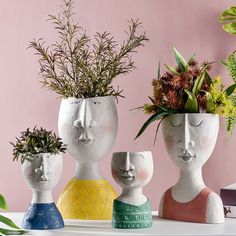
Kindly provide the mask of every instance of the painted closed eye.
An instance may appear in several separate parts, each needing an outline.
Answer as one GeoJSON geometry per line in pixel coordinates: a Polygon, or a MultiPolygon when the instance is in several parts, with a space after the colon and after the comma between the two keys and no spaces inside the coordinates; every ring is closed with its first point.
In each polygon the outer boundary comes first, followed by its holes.
{"type": "Polygon", "coordinates": [[[203,120],[200,121],[195,123],[190,123],[190,125],[194,127],[198,127],[202,124],[203,120]]]}
{"type": "Polygon", "coordinates": [[[73,102],[70,104],[78,104],[82,102],[80,101],[75,101],[77,102],[73,102]]]}
{"type": "Polygon", "coordinates": [[[93,101],[91,101],[94,105],[99,104],[101,104],[101,102],[93,101]]]}
{"type": "Polygon", "coordinates": [[[173,123],[171,120],[170,124],[174,127],[178,127],[182,125],[182,123],[173,123]]]}

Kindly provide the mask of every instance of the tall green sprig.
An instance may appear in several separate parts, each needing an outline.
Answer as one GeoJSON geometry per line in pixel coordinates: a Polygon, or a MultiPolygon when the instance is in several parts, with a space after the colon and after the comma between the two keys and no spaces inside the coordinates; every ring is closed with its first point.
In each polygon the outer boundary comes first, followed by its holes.
{"type": "Polygon", "coordinates": [[[111,34],[107,32],[101,33],[96,33],[92,41],[83,28],[79,24],[74,22],[73,15],[73,6],[74,2],[71,0],[63,0],[63,6],[61,6],[61,13],[57,15],[49,15],[49,20],[57,31],[59,36],[59,41],[49,46],[46,43],[43,39],[35,40],[31,41],[29,47],[35,49],[36,54],[39,58],[41,83],[45,87],[57,93],[63,97],[69,97],[84,98],[100,96],[121,96],[122,90],[114,88],[112,85],[113,79],[120,75],[125,75],[131,72],[136,68],[132,59],[131,54],[136,52],[136,48],[143,46],[144,41],[147,41],[146,32],[138,33],[141,23],[137,20],[130,19],[128,31],[126,31],[127,39],[120,45],[116,42],[111,34]]]}

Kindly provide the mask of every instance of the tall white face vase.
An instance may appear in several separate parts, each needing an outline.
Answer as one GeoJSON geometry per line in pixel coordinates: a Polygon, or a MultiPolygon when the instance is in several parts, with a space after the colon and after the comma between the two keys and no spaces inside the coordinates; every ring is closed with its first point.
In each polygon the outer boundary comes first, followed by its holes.
{"type": "Polygon", "coordinates": [[[164,194],[160,207],[160,214],[164,216],[169,215],[165,218],[170,218],[180,220],[207,223],[220,223],[224,221],[223,209],[222,202],[218,195],[206,187],[202,178],[202,167],[210,157],[215,147],[219,129],[219,116],[214,114],[192,113],[185,113],[167,116],[163,121],[163,133],[167,151],[170,157],[180,170],[180,177],[177,183],[164,194]],[[199,208],[192,211],[192,215],[195,217],[192,219],[181,215],[182,213],[177,214],[172,212],[169,208],[168,205],[176,203],[176,209],[172,206],[173,211],[180,210],[182,203],[189,204],[188,207],[193,208],[196,201],[201,201],[203,205],[195,206],[199,208]],[[206,210],[204,205],[206,202],[206,210]]]}
{"type": "Polygon", "coordinates": [[[113,207],[113,216],[112,223],[113,227],[118,228],[144,228],[151,227],[152,223],[151,206],[150,202],[147,198],[142,191],[143,187],[148,184],[153,174],[153,161],[151,152],[146,151],[144,152],[118,152],[113,154],[111,166],[112,172],[113,177],[118,184],[122,187],[122,193],[118,198],[114,200],[113,207]]]}
{"type": "Polygon", "coordinates": [[[40,153],[26,159],[25,159],[21,167],[23,175],[29,187],[32,191],[33,195],[31,203],[23,218],[22,227],[26,229],[35,229],[39,230],[44,229],[56,229],[64,227],[63,219],[54,202],[52,198],[52,191],[58,183],[62,173],[63,165],[63,160],[61,154],[40,153]]]}
{"type": "Polygon", "coordinates": [[[105,180],[100,171],[99,163],[108,153],[111,149],[116,139],[118,127],[118,118],[115,99],[113,96],[106,96],[104,97],[98,97],[83,99],[70,98],[62,100],[59,115],[58,126],[59,134],[63,141],[67,146],[68,153],[76,160],[76,172],[74,178],[69,182],[60,196],[58,202],[58,206],[64,218],[77,219],[99,220],[103,219],[107,220],[112,218],[112,204],[116,195],[115,191],[107,180],[105,180]]]}

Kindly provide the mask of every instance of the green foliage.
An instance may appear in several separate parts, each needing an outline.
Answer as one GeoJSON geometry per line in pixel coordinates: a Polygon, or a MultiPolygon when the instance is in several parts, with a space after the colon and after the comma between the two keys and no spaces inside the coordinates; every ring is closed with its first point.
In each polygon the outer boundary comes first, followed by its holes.
{"type": "Polygon", "coordinates": [[[227,69],[230,75],[234,82],[235,84],[236,82],[236,61],[235,52],[234,52],[230,54],[225,61],[223,61],[222,60],[223,66],[224,64],[227,69]]]}
{"type": "Polygon", "coordinates": [[[188,67],[188,63],[187,62],[183,57],[176,49],[175,47],[173,48],[176,60],[177,63],[179,68],[180,68],[181,72],[183,72],[187,71],[188,67]]]}
{"type": "Polygon", "coordinates": [[[0,208],[6,210],[8,209],[8,207],[5,199],[3,195],[0,194],[0,208]]]}
{"type": "MultiPolygon", "coordinates": [[[[8,229],[0,228],[0,235],[20,235],[26,233],[26,231],[22,230],[10,219],[2,215],[0,215],[0,222],[14,229],[8,229]]],[[[5,198],[0,193],[0,208],[6,210],[8,208],[7,205],[5,198]]]]}
{"type": "Polygon", "coordinates": [[[121,96],[122,90],[115,90],[111,84],[118,75],[125,75],[131,72],[136,68],[132,59],[131,54],[136,52],[136,48],[143,46],[144,41],[148,40],[145,32],[139,33],[137,32],[141,24],[138,20],[131,19],[129,22],[128,31],[125,32],[127,37],[120,46],[116,41],[111,34],[107,32],[101,33],[96,33],[92,41],[85,31],[78,23],[74,23],[73,14],[73,0],[63,0],[62,12],[57,16],[53,15],[49,15],[49,20],[54,26],[59,35],[60,41],[59,41],[47,47],[44,39],[34,40],[31,42],[29,47],[35,49],[36,54],[39,58],[40,72],[41,82],[43,86],[57,93],[63,97],[67,97],[86,98],[100,96],[121,96]]]}
{"type": "Polygon", "coordinates": [[[20,157],[22,164],[26,158],[27,159],[31,157],[35,154],[44,153],[50,153],[55,154],[66,151],[66,147],[61,140],[61,138],[57,137],[56,134],[51,131],[47,131],[46,129],[34,127],[34,128],[31,132],[29,128],[25,131],[21,132],[21,136],[18,138],[16,138],[16,143],[10,142],[13,146],[13,161],[19,159],[20,157]]]}
{"type": "Polygon", "coordinates": [[[188,97],[187,101],[186,101],[184,109],[186,112],[193,113],[197,113],[198,111],[198,104],[197,99],[194,93],[190,92],[189,90],[185,89],[186,94],[187,92],[188,97]]]}
{"type": "Polygon", "coordinates": [[[219,22],[224,23],[222,27],[225,31],[231,34],[235,35],[236,33],[236,7],[234,6],[233,6],[228,9],[224,11],[220,14],[219,19],[218,17],[219,22]]]}

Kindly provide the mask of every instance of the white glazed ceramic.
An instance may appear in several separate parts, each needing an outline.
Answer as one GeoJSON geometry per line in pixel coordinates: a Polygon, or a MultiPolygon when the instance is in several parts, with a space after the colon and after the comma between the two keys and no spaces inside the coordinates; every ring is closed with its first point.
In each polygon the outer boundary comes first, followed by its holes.
{"type": "Polygon", "coordinates": [[[98,97],[83,99],[70,98],[62,100],[60,108],[58,124],[59,134],[65,144],[67,144],[68,153],[76,160],[77,164],[75,177],[82,179],[103,179],[99,167],[99,161],[105,157],[111,149],[116,139],[118,126],[118,119],[115,100],[113,96],[106,96],[104,97],[98,97]]]}
{"type": "Polygon", "coordinates": [[[39,153],[41,154],[36,154],[30,158],[32,160],[25,160],[21,166],[22,171],[24,178],[32,192],[33,192],[32,203],[53,203],[52,195],[52,191],[59,181],[62,173],[63,167],[63,160],[61,154],[39,153]]]}
{"type": "MultiPolygon", "coordinates": [[[[187,113],[183,114],[177,114],[166,117],[163,121],[163,131],[166,147],[170,157],[180,170],[180,176],[178,181],[172,188],[172,195],[175,200],[182,203],[190,201],[200,193],[200,191],[206,187],[202,177],[202,167],[210,157],[215,147],[219,129],[219,116],[214,114],[192,113],[187,113]]],[[[219,223],[224,222],[224,217],[222,201],[215,192],[210,193],[206,209],[206,223],[219,223]]],[[[162,216],[163,204],[163,199],[161,199],[159,214],[162,216]]]]}
{"type": "Polygon", "coordinates": [[[153,164],[152,153],[148,151],[142,152],[118,152],[113,154],[111,166],[112,172],[113,177],[118,184],[122,187],[122,193],[117,199],[123,202],[134,205],[140,205],[146,202],[147,200],[146,196],[143,195],[142,188],[151,180],[153,173],[153,164]]]}

